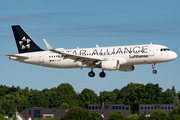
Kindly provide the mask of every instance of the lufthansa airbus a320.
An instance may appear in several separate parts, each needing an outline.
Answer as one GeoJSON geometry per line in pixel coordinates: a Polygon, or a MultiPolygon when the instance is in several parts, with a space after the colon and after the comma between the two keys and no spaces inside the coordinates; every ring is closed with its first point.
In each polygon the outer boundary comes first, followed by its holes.
{"type": "Polygon", "coordinates": [[[135,67],[135,65],[144,64],[152,64],[153,72],[155,75],[157,72],[155,69],[155,64],[158,63],[167,62],[173,60],[177,58],[177,54],[169,49],[168,47],[161,45],[152,44],[138,45],[123,46],[103,47],[99,47],[97,44],[95,48],[85,48],[79,49],[81,48],[73,49],[65,49],[63,48],[53,49],[45,39],[44,40],[45,43],[49,51],[46,51],[40,48],[28,35],[19,25],[15,25],[17,26],[12,26],[12,28],[17,46],[19,53],[19,54],[12,55],[6,54],[11,60],[42,66],[56,68],[90,68],[91,70],[88,74],[89,77],[93,77],[96,75],[93,71],[94,68],[99,68],[103,70],[99,74],[99,76],[103,78],[106,76],[104,70],[112,71],[116,70],[128,72],[126,71],[133,71],[135,67]]]}

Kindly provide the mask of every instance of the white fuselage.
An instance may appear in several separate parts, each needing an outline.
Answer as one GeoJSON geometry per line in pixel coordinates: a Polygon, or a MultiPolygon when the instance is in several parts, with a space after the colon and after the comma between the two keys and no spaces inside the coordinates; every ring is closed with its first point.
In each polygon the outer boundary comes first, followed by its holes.
{"type": "MultiPolygon", "coordinates": [[[[84,56],[89,57],[94,57],[102,59],[102,61],[110,60],[119,59],[121,65],[121,58],[123,58],[127,60],[127,62],[123,65],[128,65],[147,64],[152,64],[165,62],[170,61],[176,58],[177,56],[176,52],[171,51],[164,46],[160,45],[151,44],[147,44],[145,45],[139,45],[125,46],[105,47],[88,48],[76,49],[65,49],[61,48],[57,49],[56,50],[74,55],[84,56]]],[[[38,52],[33,52],[18,54],[16,55],[25,56],[29,58],[27,59],[21,59],[14,57],[10,57],[10,59],[22,62],[41,66],[57,68],[76,68],[85,67],[90,68],[90,66],[83,66],[82,62],[73,60],[68,58],[67,59],[63,57],[59,54],[49,51],[42,51],[38,52]]]]}

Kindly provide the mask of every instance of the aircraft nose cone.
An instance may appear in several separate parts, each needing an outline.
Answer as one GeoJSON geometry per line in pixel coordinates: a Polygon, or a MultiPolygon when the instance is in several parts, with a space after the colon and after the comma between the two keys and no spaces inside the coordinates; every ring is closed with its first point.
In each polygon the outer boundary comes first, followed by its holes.
{"type": "Polygon", "coordinates": [[[171,56],[172,56],[172,59],[176,59],[177,57],[177,55],[174,51],[171,56]]]}

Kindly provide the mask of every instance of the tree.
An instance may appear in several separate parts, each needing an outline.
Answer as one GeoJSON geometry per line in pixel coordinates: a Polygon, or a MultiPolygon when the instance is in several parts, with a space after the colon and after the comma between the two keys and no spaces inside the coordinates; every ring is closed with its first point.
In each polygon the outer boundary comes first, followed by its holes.
{"type": "Polygon", "coordinates": [[[150,116],[150,118],[149,116],[150,120],[169,120],[169,118],[168,114],[164,111],[160,109],[153,111],[150,116]]]}
{"type": "Polygon", "coordinates": [[[146,117],[146,115],[147,114],[143,113],[139,115],[139,120],[148,120],[150,118],[146,117]]]}
{"type": "Polygon", "coordinates": [[[125,119],[127,120],[139,120],[139,118],[138,114],[133,114],[135,115],[132,114],[125,119]]]}
{"type": "Polygon", "coordinates": [[[103,101],[105,104],[115,104],[118,96],[119,90],[115,89],[116,90],[108,92],[106,91],[100,92],[99,100],[102,104],[103,101]]]}
{"type": "Polygon", "coordinates": [[[85,88],[81,93],[82,94],[77,95],[79,96],[79,100],[81,105],[81,107],[86,107],[87,109],[88,104],[97,104],[98,98],[97,94],[95,94],[95,92],[89,89],[85,88]]]}
{"type": "Polygon", "coordinates": [[[64,102],[68,103],[70,108],[74,106],[77,106],[78,104],[78,98],[76,92],[75,93],[73,86],[68,83],[64,83],[60,84],[57,88],[58,92],[59,92],[58,101],[61,106],[62,103],[66,103],[64,102]]]}
{"type": "Polygon", "coordinates": [[[19,95],[25,96],[24,97],[25,99],[29,99],[28,98],[30,94],[29,88],[27,86],[26,88],[19,91],[18,90],[19,95]]]}
{"type": "Polygon", "coordinates": [[[179,98],[176,93],[174,86],[173,85],[171,92],[171,97],[174,101],[174,104],[178,106],[179,104],[179,99],[177,98],[179,98]]]}
{"type": "Polygon", "coordinates": [[[100,113],[94,112],[92,112],[91,115],[90,115],[88,120],[103,120],[103,119],[100,113]]]}
{"type": "Polygon", "coordinates": [[[2,99],[5,100],[13,100],[14,101],[15,100],[15,96],[11,94],[7,94],[5,95],[4,95],[2,99]]]}
{"type": "Polygon", "coordinates": [[[143,100],[146,99],[147,95],[145,94],[146,92],[145,88],[143,84],[137,84],[131,83],[121,89],[117,97],[117,103],[122,103],[127,105],[131,105],[131,113],[134,114],[134,113],[138,113],[138,107],[139,103],[144,103],[143,100]]]}
{"type": "Polygon", "coordinates": [[[0,120],[5,120],[4,116],[1,114],[0,115],[0,120]]]}
{"type": "Polygon", "coordinates": [[[109,115],[108,120],[125,120],[126,118],[126,116],[121,112],[111,112],[109,115]]]}
{"type": "Polygon", "coordinates": [[[31,107],[31,106],[28,100],[26,98],[24,101],[23,99],[21,106],[21,107],[17,110],[21,112],[22,111],[26,109],[31,107]]]}
{"type": "Polygon", "coordinates": [[[67,83],[64,83],[60,84],[57,88],[53,88],[48,91],[49,90],[45,90],[45,96],[49,99],[50,103],[50,108],[58,108],[60,107],[62,103],[66,103],[68,104],[70,108],[74,106],[77,106],[78,104],[78,98],[76,92],[75,92],[73,87],[69,84],[67,83]]]}
{"type": "Polygon", "coordinates": [[[69,107],[70,106],[66,103],[62,103],[60,107],[60,108],[64,109],[68,109],[69,107]]]}
{"type": "Polygon", "coordinates": [[[46,91],[45,95],[48,99],[50,102],[49,107],[51,108],[55,108],[60,106],[61,104],[59,102],[58,97],[60,94],[58,90],[56,89],[58,88],[51,88],[47,93],[46,91]]]}
{"type": "Polygon", "coordinates": [[[172,120],[180,120],[180,107],[176,108],[174,108],[169,114],[169,118],[172,120]]]}
{"type": "Polygon", "coordinates": [[[9,89],[10,88],[4,85],[0,85],[0,92],[1,90],[0,94],[0,98],[7,94],[7,92],[9,89]]]}
{"type": "Polygon", "coordinates": [[[145,85],[141,84],[129,83],[131,84],[129,84],[120,90],[120,91],[117,98],[116,103],[122,103],[127,105],[131,105],[131,113],[133,114],[137,114],[138,112],[139,104],[169,104],[173,103],[173,101],[170,97],[170,91],[168,90],[164,92],[162,92],[162,88],[157,84],[153,84],[149,83],[145,85]]]}
{"type": "Polygon", "coordinates": [[[31,107],[37,106],[38,107],[43,107],[48,108],[49,106],[49,101],[46,97],[43,92],[35,90],[31,90],[33,91],[30,91],[30,94],[28,100],[30,104],[31,107]]]}
{"type": "Polygon", "coordinates": [[[180,100],[180,91],[178,91],[177,95],[180,100]]]}
{"type": "Polygon", "coordinates": [[[5,114],[5,110],[0,108],[0,114],[4,116],[5,114]]]}
{"type": "Polygon", "coordinates": [[[69,109],[64,118],[66,120],[82,120],[90,118],[89,117],[89,113],[88,109],[80,107],[73,107],[69,109]]]}
{"type": "Polygon", "coordinates": [[[19,90],[19,86],[18,88],[14,87],[14,85],[8,89],[7,94],[8,94],[12,92],[17,92],[19,90]]]}
{"type": "Polygon", "coordinates": [[[71,87],[73,86],[68,83],[63,83],[61,84],[56,88],[63,94],[68,94],[74,97],[78,97],[77,96],[76,92],[75,92],[73,87],[71,87]]]}
{"type": "Polygon", "coordinates": [[[5,112],[5,116],[6,115],[11,118],[14,116],[15,116],[16,109],[15,108],[15,104],[13,100],[4,100],[2,101],[1,110],[2,108],[5,112]]]}

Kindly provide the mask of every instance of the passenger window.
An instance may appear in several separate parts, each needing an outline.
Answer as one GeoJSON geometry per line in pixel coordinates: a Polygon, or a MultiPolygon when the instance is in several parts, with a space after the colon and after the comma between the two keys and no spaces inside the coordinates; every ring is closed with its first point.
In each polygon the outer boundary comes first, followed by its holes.
{"type": "Polygon", "coordinates": [[[90,111],[91,110],[91,106],[89,106],[90,111]]]}

